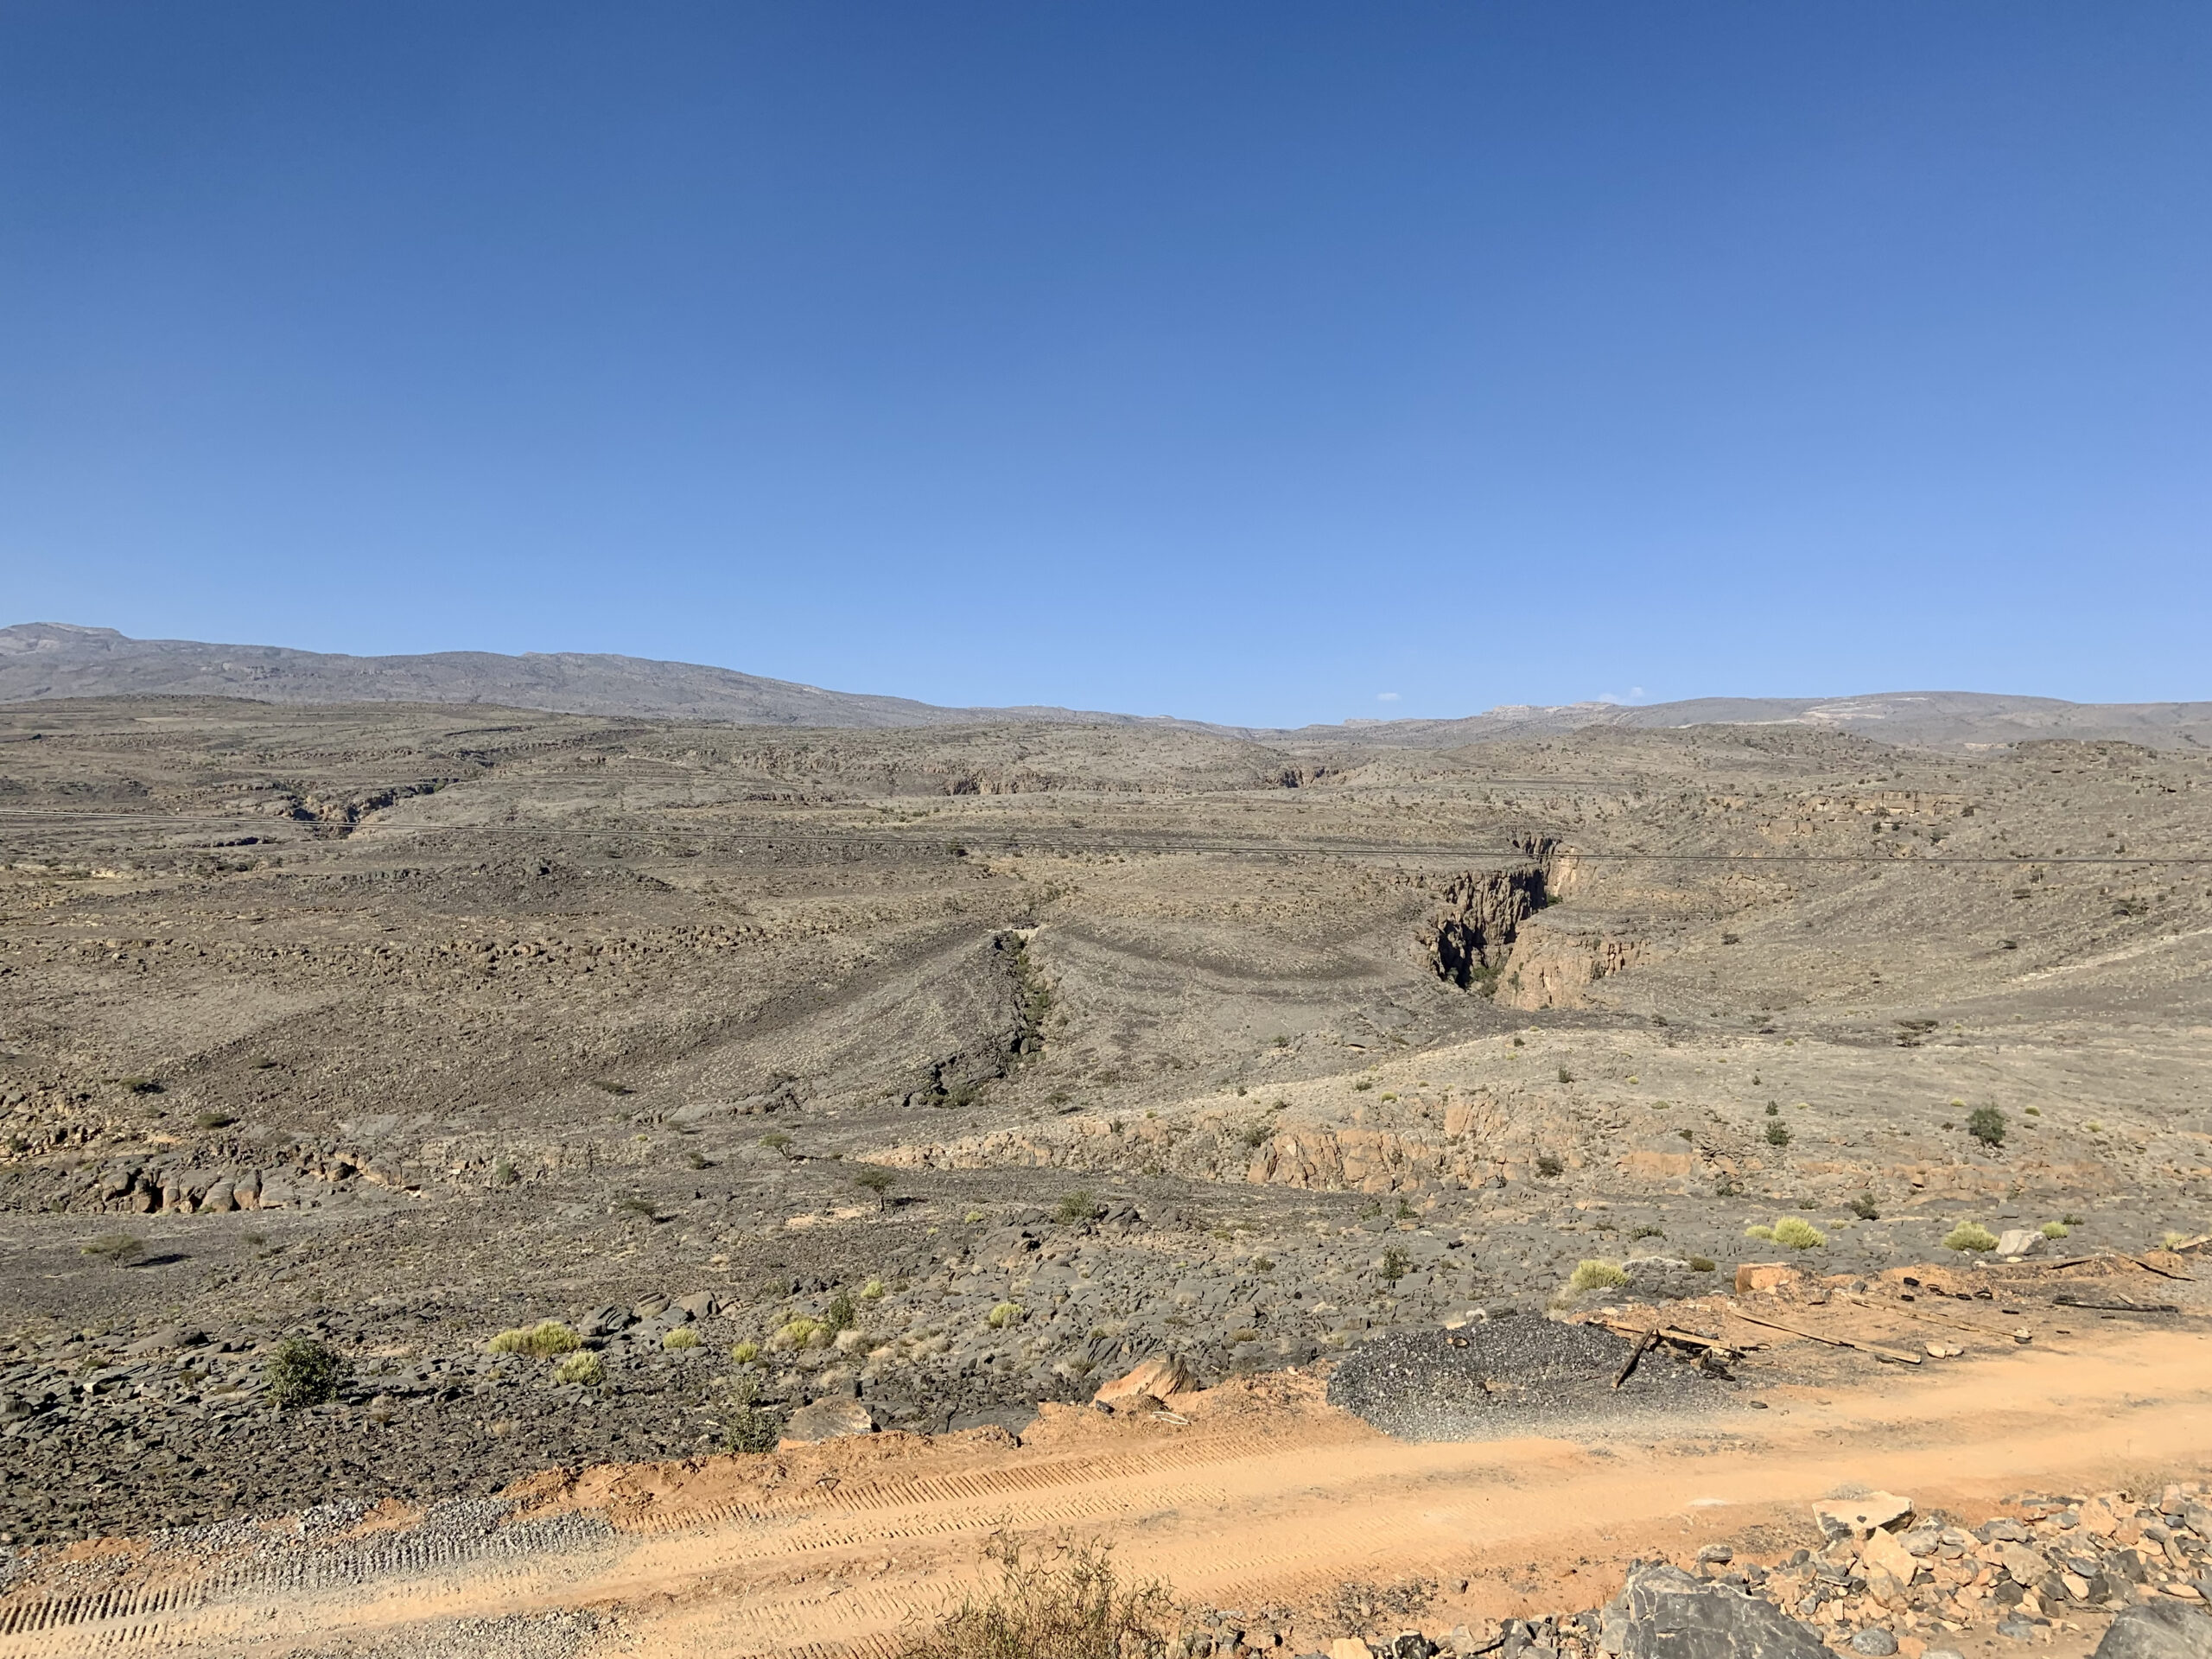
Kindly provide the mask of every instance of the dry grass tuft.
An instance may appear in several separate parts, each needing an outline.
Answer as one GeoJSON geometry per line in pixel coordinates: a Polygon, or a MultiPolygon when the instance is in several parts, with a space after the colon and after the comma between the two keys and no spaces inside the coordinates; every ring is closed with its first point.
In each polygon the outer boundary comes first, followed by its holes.
{"type": "Polygon", "coordinates": [[[1166,1586],[1151,1581],[1124,1588],[1116,1578],[1107,1548],[1092,1545],[1061,1548],[1051,1560],[1026,1554],[1019,1544],[1001,1537],[987,1547],[989,1558],[1000,1567],[1000,1583],[988,1595],[971,1597],[928,1635],[912,1639],[897,1651],[896,1659],[1154,1659],[1166,1653],[1175,1636],[1177,1611],[1166,1586]]]}

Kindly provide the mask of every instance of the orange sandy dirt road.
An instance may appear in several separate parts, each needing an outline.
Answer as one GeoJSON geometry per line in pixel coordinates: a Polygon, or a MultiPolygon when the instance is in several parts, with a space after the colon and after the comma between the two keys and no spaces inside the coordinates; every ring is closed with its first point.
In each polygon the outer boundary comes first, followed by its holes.
{"type": "Polygon", "coordinates": [[[604,1514],[613,1533],[441,1560],[435,1547],[370,1577],[320,1584],[315,1571],[226,1562],[143,1572],[94,1597],[28,1586],[0,1601],[0,1659],[155,1651],[276,1654],[303,1646],[434,1632],[443,1622],[589,1607],[620,1616],[591,1651],[668,1656],[880,1651],[976,1581],[982,1543],[995,1531],[1105,1539],[1128,1574],[1166,1578],[1182,1599],[1223,1607],[1319,1608],[1344,1582],[1443,1581],[1423,1624],[1590,1606],[1611,1595],[1633,1556],[1674,1554],[1774,1522],[1802,1533],[1810,1502],[1848,1481],[1909,1493],[1920,1504],[1979,1516],[2020,1488],[2106,1488],[2212,1463],[2212,1339],[2197,1333],[2095,1334],[2058,1351],[2025,1349],[1909,1373],[1888,1367],[1830,1388],[1767,1389],[1771,1410],[1729,1409],[1656,1431],[1427,1445],[1397,1443],[1322,1404],[1310,1378],[1261,1378],[1182,1398],[1187,1425],[1052,1409],[1020,1445],[987,1432],[925,1442],[892,1434],[756,1458],[607,1470],[531,1483],[533,1515],[604,1514]]]}

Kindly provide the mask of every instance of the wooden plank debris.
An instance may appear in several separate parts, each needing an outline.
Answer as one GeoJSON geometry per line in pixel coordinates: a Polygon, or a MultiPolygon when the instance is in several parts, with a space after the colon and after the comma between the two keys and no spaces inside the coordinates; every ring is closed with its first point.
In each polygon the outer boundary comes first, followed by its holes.
{"type": "Polygon", "coordinates": [[[1916,1306],[1905,1306],[1876,1302],[1857,1294],[1847,1294],[1846,1300],[1874,1311],[1933,1323],[1987,1338],[2006,1338],[2022,1344],[2032,1341],[2032,1334],[2024,1329],[1999,1330],[1923,1310],[1916,1306]]]}
{"type": "Polygon", "coordinates": [[[1772,1320],[1754,1317],[1732,1307],[1728,1310],[1731,1316],[1748,1323],[1777,1330],[1817,1342],[1866,1352],[1884,1360],[1904,1364],[1918,1365],[1923,1363],[1923,1357],[1898,1350],[1840,1336],[1803,1329],[1772,1320]]]}
{"type": "Polygon", "coordinates": [[[2169,1303],[2144,1303],[2124,1298],[2107,1300],[2088,1300],[2067,1293],[2062,1293],[2054,1298],[2054,1305],[2087,1310],[2154,1313],[2177,1313],[2181,1311],[2178,1305],[2169,1303]]]}

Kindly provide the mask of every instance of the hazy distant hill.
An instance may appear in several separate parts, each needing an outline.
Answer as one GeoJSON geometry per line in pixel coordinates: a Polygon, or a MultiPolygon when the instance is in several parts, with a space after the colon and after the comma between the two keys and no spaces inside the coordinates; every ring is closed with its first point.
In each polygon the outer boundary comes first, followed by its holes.
{"type": "Polygon", "coordinates": [[[232,696],[273,702],[329,703],[376,702],[472,702],[582,714],[704,719],[761,725],[874,728],[1015,721],[1096,724],[1138,724],[1138,717],[1048,707],[976,709],[946,708],[897,697],[837,692],[718,668],[607,654],[454,652],[370,657],[314,652],[280,647],[134,639],[111,629],[39,623],[0,628],[0,702],[125,695],[232,696]]]}
{"type": "Polygon", "coordinates": [[[30,623],[0,629],[0,702],[130,695],[227,695],[276,702],[470,702],[583,714],[718,720],[752,725],[879,728],[1007,721],[1183,727],[1264,739],[1269,735],[1440,747],[1602,726],[1657,728],[1709,724],[1789,724],[1836,728],[1904,746],[1948,747],[2004,744],[2040,738],[2120,739],[2158,747],[2212,748],[2212,702],[2083,705],[2054,699],[1966,692],[1884,693],[1843,698],[1707,698],[1637,707],[1592,702],[1554,707],[1504,706],[1454,721],[1357,721],[1280,734],[1187,721],[1047,707],[947,708],[902,698],[832,691],[719,668],[605,654],[452,652],[365,658],[272,647],[130,639],[111,629],[30,623]]]}
{"type": "Polygon", "coordinates": [[[2212,749],[2212,702],[2088,705],[2049,698],[1969,692],[1933,691],[1881,693],[1840,698],[1703,698],[1634,707],[1595,702],[1552,707],[1503,706],[1472,716],[1446,721],[1373,722],[1357,728],[1401,744],[1438,748],[1495,739],[1563,733],[1596,725],[1652,729],[1713,724],[1784,724],[1840,729],[1900,746],[1938,747],[1990,747],[2040,739],[2122,740],[2155,747],[2212,749]]]}

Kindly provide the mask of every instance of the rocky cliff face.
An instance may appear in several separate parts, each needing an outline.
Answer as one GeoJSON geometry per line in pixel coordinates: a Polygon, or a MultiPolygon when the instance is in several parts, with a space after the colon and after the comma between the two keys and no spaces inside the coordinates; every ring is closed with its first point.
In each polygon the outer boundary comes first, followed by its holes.
{"type": "Polygon", "coordinates": [[[1557,845],[1548,837],[1529,836],[1521,842],[1531,861],[1487,873],[1465,874],[1446,886],[1421,938],[1429,963],[1440,977],[1463,988],[1491,988],[1503,969],[1521,925],[1551,901],[1550,877],[1557,845]]]}

